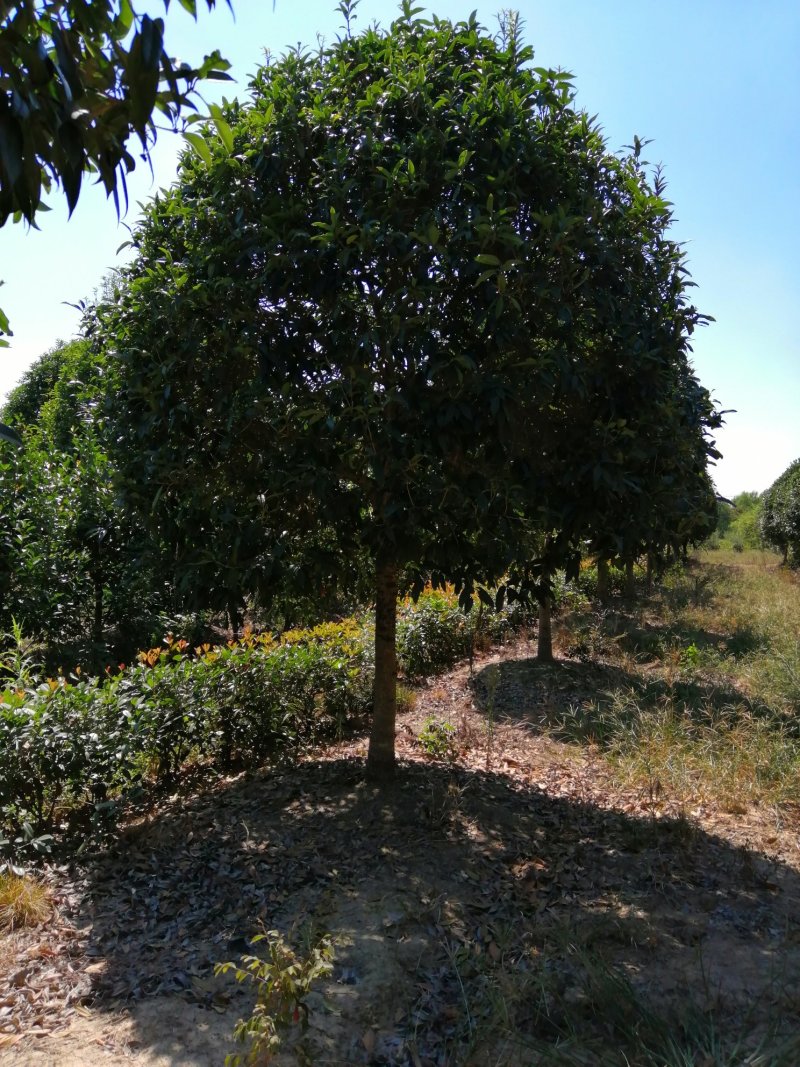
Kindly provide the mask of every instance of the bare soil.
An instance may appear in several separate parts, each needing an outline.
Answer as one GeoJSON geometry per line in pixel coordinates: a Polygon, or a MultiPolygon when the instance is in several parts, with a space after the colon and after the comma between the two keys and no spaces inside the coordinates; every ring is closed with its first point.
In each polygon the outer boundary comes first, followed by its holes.
{"type": "Polygon", "coordinates": [[[335,941],[335,972],[309,996],[309,1032],[290,1032],[278,1064],[407,1064],[418,1067],[538,1064],[557,1047],[564,1063],[626,1063],[613,1049],[629,1013],[631,1034],[653,1025],[643,1006],[678,1035],[690,1008],[729,1035],[745,1026],[744,1050],[756,1046],[777,1017],[790,1041],[800,1022],[800,844],[796,830],[765,810],[732,815],[702,807],[684,812],[653,791],[621,790],[598,753],[549,740],[545,728],[553,713],[606,685],[613,665],[584,665],[561,657],[552,667],[536,664],[528,641],[522,639],[458,669],[419,688],[417,703],[398,723],[398,780],[381,790],[364,781],[365,740],[359,738],[315,754],[296,767],[219,780],[166,800],[98,855],[47,872],[57,909],[49,925],[5,938],[0,954],[0,1065],[71,1067],[98,1064],[150,1067],[203,1067],[223,1064],[234,1025],[253,1006],[250,990],[213,974],[213,963],[240,957],[261,926],[289,935],[300,952],[326,931],[335,941]],[[431,759],[417,738],[429,716],[453,725],[451,758],[431,759]]]}

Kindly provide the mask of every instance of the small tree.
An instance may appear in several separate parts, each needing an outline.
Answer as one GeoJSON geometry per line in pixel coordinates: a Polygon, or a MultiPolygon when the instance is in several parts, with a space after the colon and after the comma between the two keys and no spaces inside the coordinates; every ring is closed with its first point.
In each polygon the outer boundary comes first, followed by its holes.
{"type": "Polygon", "coordinates": [[[142,535],[139,522],[131,524],[117,502],[111,465],[100,444],[97,411],[104,384],[104,367],[85,340],[58,344],[36,362],[11,394],[2,415],[21,433],[22,446],[15,449],[0,445],[0,511],[3,517],[3,551],[0,557],[0,630],[8,632],[14,618],[28,636],[44,642],[49,666],[75,664],[96,667],[125,656],[151,639],[150,629],[137,629],[137,621],[153,620],[156,609],[165,607],[163,553],[142,535]]]}

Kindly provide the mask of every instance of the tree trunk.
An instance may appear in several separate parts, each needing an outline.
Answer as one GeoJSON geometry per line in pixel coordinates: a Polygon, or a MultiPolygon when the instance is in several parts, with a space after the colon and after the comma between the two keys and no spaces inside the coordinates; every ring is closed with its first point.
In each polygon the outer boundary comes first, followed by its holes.
{"type": "Polygon", "coordinates": [[[653,587],[654,562],[652,554],[648,552],[646,559],[646,592],[648,596],[652,595],[653,587]]]}
{"type": "Polygon", "coordinates": [[[598,558],[597,563],[597,597],[601,604],[607,604],[609,599],[610,591],[610,584],[609,561],[603,558],[598,558]]]}
{"type": "Polygon", "coordinates": [[[241,616],[238,610],[237,601],[232,598],[228,601],[228,619],[232,638],[234,641],[237,639],[241,629],[241,616]]]}
{"type": "Polygon", "coordinates": [[[551,602],[549,597],[539,601],[539,618],[537,652],[537,660],[548,663],[553,662],[551,616],[551,602]]]}
{"type": "Polygon", "coordinates": [[[397,683],[396,625],[398,584],[398,568],[394,560],[379,558],[376,565],[375,654],[375,671],[373,693],[373,712],[368,754],[367,773],[371,779],[380,781],[392,777],[395,767],[396,689],[397,683]]]}
{"type": "Polygon", "coordinates": [[[103,633],[103,584],[101,580],[95,578],[94,583],[94,607],[92,633],[93,641],[97,644],[102,643],[103,633]]]}
{"type": "Polygon", "coordinates": [[[625,560],[625,597],[629,600],[635,599],[634,559],[630,557],[625,560]]]}

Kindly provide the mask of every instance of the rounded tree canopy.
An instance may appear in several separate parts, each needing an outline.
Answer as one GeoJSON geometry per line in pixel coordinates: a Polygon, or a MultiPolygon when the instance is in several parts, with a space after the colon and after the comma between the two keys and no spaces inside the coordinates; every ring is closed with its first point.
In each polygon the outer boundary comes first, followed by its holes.
{"type": "Polygon", "coordinates": [[[686,299],[686,274],[680,249],[665,238],[670,206],[647,180],[638,139],[628,156],[613,155],[594,122],[574,105],[570,75],[532,66],[532,53],[512,35],[497,40],[475,22],[422,21],[408,5],[387,32],[374,28],[311,54],[298,49],[258,71],[249,105],[230,105],[222,136],[209,127],[184,157],[177,184],[152,202],[134,239],[139,254],[122,281],[118,303],[100,309],[101,336],[115,353],[123,404],[114,400],[121,461],[128,469],[128,487],[165,526],[182,523],[193,509],[203,531],[226,523],[233,543],[258,525],[250,556],[275,565],[292,539],[325,525],[343,548],[466,582],[493,579],[542,542],[572,547],[608,519],[608,499],[645,491],[655,448],[674,450],[689,334],[701,317],[686,299]],[[670,431],[649,433],[660,420],[670,431]]]}

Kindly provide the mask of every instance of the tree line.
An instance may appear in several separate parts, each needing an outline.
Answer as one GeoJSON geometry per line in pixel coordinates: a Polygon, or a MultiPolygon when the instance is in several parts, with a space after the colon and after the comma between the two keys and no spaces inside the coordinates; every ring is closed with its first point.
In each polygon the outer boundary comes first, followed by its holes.
{"type": "Polygon", "coordinates": [[[388,30],[373,28],[311,53],[297,48],[257,72],[246,104],[228,104],[221,121],[198,128],[172,187],[152,198],[133,234],[135,258],[85,316],[86,337],[44,358],[11,399],[4,418],[25,433],[24,453],[2,452],[2,487],[17,508],[5,522],[4,605],[18,605],[26,566],[42,595],[42,606],[26,607],[25,625],[40,633],[47,618],[68,629],[81,619],[95,642],[166,610],[221,609],[236,623],[248,598],[286,612],[299,603],[321,614],[343,600],[369,599],[377,610],[370,770],[381,777],[394,766],[396,604],[399,593],[453,582],[466,606],[474,598],[539,602],[541,655],[545,657],[554,572],[575,574],[581,558],[630,561],[644,554],[656,561],[706,537],[716,525],[716,500],[708,469],[721,416],[690,366],[691,336],[707,320],[692,303],[684,252],[668,234],[672,216],[661,171],[648,165],[639,138],[622,153],[611,152],[596,122],[576,105],[569,75],[536,66],[513,21],[492,37],[478,23],[423,19],[407,4],[388,30]],[[70,547],[83,606],[70,602],[62,566],[47,545],[70,547]],[[12,561],[32,545],[24,568],[12,561]]]}

